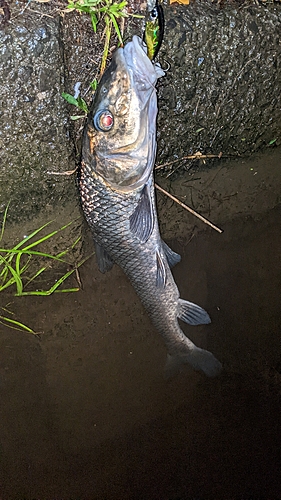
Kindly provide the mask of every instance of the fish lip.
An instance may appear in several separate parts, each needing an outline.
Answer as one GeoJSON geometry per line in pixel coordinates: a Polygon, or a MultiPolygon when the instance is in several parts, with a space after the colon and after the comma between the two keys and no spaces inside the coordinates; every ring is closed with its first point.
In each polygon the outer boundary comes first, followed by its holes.
{"type": "Polygon", "coordinates": [[[136,35],[134,35],[131,42],[127,43],[124,48],[123,51],[124,58],[126,62],[127,68],[131,70],[133,75],[137,75],[142,77],[149,85],[154,86],[158,78],[165,75],[159,64],[152,63],[152,61],[148,58],[147,53],[147,48],[145,44],[141,38],[136,35]]]}
{"type": "Polygon", "coordinates": [[[131,87],[135,88],[135,84],[134,80],[136,76],[147,80],[147,75],[154,72],[153,65],[146,55],[146,47],[138,37],[134,36],[132,40],[126,44],[123,48],[118,48],[114,53],[112,59],[115,63],[118,71],[123,71],[127,73],[130,77],[131,87]]]}
{"type": "Polygon", "coordinates": [[[147,50],[146,46],[142,40],[138,36],[133,36],[131,42],[127,43],[123,49],[126,62],[129,67],[134,70],[136,66],[136,62],[140,61],[145,65],[147,70],[153,71],[153,65],[150,60],[147,56],[147,50]]]}

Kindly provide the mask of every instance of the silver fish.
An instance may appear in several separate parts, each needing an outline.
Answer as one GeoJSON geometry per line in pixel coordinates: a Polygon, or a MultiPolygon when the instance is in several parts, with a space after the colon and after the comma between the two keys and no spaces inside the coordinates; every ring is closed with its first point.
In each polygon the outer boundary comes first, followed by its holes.
{"type": "Polygon", "coordinates": [[[160,66],[152,63],[146,54],[146,47],[138,36],[134,36],[131,42],[115,51],[110,65],[102,77],[91,106],[84,130],[79,185],[83,210],[93,234],[98,265],[101,272],[109,271],[114,263],[118,264],[129,278],[156,328],[164,338],[172,365],[176,361],[182,363],[189,363],[194,369],[203,371],[207,376],[215,376],[221,371],[221,364],[210,352],[197,347],[185,336],[178,323],[178,318],[192,325],[210,323],[210,318],[206,311],[197,305],[179,298],[179,293],[171,272],[170,268],[180,260],[180,256],[171,250],[160,238],[155,201],[153,173],[156,151],[156,128],[157,100],[155,86],[157,79],[164,74],[160,66]]]}

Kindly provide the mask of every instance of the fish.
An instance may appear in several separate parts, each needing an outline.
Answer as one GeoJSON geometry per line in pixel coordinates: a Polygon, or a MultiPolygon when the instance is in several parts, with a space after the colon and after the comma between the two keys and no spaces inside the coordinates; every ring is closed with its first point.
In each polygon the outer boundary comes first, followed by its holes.
{"type": "Polygon", "coordinates": [[[149,11],[146,17],[144,36],[144,41],[147,47],[147,55],[150,60],[154,60],[158,53],[162,43],[164,34],[164,14],[162,6],[159,4],[158,0],[155,1],[157,2],[149,7],[148,5],[149,11]]]}
{"type": "Polygon", "coordinates": [[[204,309],[194,303],[181,299],[171,271],[172,267],[180,261],[180,256],[176,253],[161,239],[157,215],[153,171],[156,153],[156,124],[157,108],[156,81],[165,74],[159,64],[152,62],[147,55],[147,49],[142,39],[135,35],[123,48],[119,48],[113,53],[112,60],[101,79],[90,107],[83,133],[81,160],[78,182],[82,207],[88,224],[92,231],[98,267],[102,273],[109,271],[115,263],[120,266],[129,279],[156,329],[162,335],[168,351],[169,366],[187,364],[211,377],[218,375],[221,369],[221,364],[212,353],[196,346],[184,333],[179,325],[179,319],[191,325],[206,324],[210,323],[210,317],[204,309]]]}

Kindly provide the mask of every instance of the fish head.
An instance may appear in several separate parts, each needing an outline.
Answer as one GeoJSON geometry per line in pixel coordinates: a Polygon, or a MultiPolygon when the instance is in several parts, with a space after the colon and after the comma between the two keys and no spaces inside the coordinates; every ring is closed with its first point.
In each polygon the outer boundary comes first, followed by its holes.
{"type": "Polygon", "coordinates": [[[160,66],[151,62],[146,53],[146,48],[139,37],[134,36],[131,42],[115,51],[110,65],[104,73],[96,91],[94,99],[89,112],[83,138],[82,158],[98,176],[102,177],[114,190],[129,191],[146,183],[154,164],[156,151],[156,128],[157,100],[155,86],[157,79],[164,74],[160,66]]]}

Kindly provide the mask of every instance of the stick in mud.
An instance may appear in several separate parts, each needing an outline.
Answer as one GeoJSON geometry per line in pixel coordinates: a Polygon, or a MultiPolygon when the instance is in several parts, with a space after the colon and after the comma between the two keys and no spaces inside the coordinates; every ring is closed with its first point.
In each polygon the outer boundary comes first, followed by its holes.
{"type": "Polygon", "coordinates": [[[198,218],[206,224],[208,225],[217,231],[217,232],[222,233],[223,231],[198,213],[172,195],[162,188],[157,184],[154,184],[156,188],[182,207],[198,218]]]}

